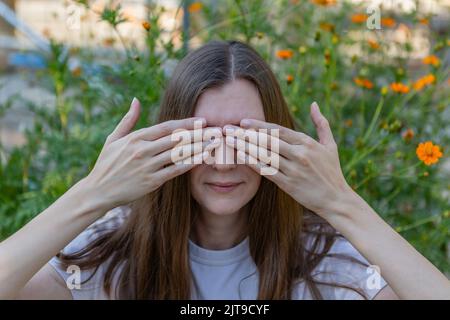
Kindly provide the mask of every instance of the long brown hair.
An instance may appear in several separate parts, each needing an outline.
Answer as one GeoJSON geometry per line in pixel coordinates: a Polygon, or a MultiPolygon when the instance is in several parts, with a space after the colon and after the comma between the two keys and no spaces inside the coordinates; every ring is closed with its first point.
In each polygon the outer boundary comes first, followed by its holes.
{"type": "MultiPolygon", "coordinates": [[[[190,192],[187,173],[167,182],[155,191],[129,204],[131,212],[128,218],[119,228],[105,232],[80,251],[69,255],[61,253],[57,256],[66,264],[76,264],[83,269],[95,269],[108,260],[104,281],[104,289],[110,294],[114,274],[120,270],[119,284],[116,288],[115,297],[130,299],[190,299],[192,278],[190,269],[188,240],[195,217],[199,209],[190,192]]],[[[337,235],[327,223],[298,203],[264,176],[255,197],[249,202],[248,231],[250,252],[259,272],[259,299],[290,299],[295,283],[304,280],[314,298],[323,298],[317,284],[325,284],[314,280],[312,271],[327,254],[337,235]],[[313,236],[314,240],[308,249],[305,235],[313,236]]],[[[294,120],[289,111],[276,78],[270,68],[252,47],[237,41],[212,41],[188,54],[176,67],[165,91],[157,123],[173,119],[180,119],[193,116],[198,97],[209,88],[221,86],[237,78],[249,80],[258,88],[263,106],[266,121],[278,124],[288,128],[297,129],[294,120]]],[[[327,284],[334,286],[347,287],[341,284],[327,284]]],[[[361,292],[357,288],[349,288],[361,292]]]]}

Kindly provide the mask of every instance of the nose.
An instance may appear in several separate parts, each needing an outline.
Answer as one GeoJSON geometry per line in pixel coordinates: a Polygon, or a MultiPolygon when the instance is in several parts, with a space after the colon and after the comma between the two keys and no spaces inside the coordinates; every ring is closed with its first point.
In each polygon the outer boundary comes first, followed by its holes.
{"type": "Polygon", "coordinates": [[[228,171],[233,169],[236,168],[237,164],[235,156],[235,150],[224,142],[224,139],[222,139],[222,143],[215,149],[215,160],[213,164],[212,165],[215,170],[222,171],[228,171]]]}
{"type": "Polygon", "coordinates": [[[215,170],[224,172],[232,170],[238,166],[235,164],[214,164],[212,165],[215,170]]]}

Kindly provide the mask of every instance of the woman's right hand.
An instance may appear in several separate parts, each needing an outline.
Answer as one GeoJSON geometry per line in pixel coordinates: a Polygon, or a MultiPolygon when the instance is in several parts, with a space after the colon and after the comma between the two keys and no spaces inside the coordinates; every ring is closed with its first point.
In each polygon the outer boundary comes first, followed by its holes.
{"type": "MultiPolygon", "coordinates": [[[[171,157],[172,149],[180,142],[171,140],[172,133],[178,129],[190,130],[192,138],[194,130],[194,121],[202,121],[202,128],[207,124],[204,118],[190,118],[179,120],[172,120],[131,132],[140,116],[140,102],[134,97],[129,111],[122,119],[113,132],[108,136],[94,167],[86,179],[98,197],[102,197],[102,207],[106,210],[128,203],[156,189],[169,180],[186,172],[197,165],[198,161],[194,161],[190,164],[180,163],[174,164],[171,157]]],[[[191,144],[194,144],[194,150],[200,150],[200,152],[191,156],[194,160],[203,156],[202,152],[203,148],[198,148],[197,144],[205,144],[201,141],[183,145],[186,150],[191,150],[191,144]]]]}
{"type": "MultiPolygon", "coordinates": [[[[52,257],[66,246],[85,229],[112,208],[131,202],[156,189],[168,180],[189,170],[200,162],[199,158],[205,159],[204,145],[209,144],[201,139],[197,142],[193,139],[185,139],[181,142],[173,141],[171,135],[177,129],[187,130],[183,136],[193,135],[195,118],[168,121],[148,128],[141,129],[131,132],[140,115],[140,102],[134,98],[130,110],[108,137],[92,170],[89,175],[77,183],[45,210],[8,238],[0,243],[0,299],[13,299],[18,298],[27,299],[39,297],[54,299],[65,297],[70,298],[70,293],[64,281],[58,281],[59,275],[47,263],[52,257]],[[192,158],[192,164],[179,163],[173,164],[171,155],[173,146],[182,148],[184,159],[192,158]],[[193,145],[194,155],[189,154],[193,145]]],[[[202,129],[206,125],[203,118],[202,129]]]]}

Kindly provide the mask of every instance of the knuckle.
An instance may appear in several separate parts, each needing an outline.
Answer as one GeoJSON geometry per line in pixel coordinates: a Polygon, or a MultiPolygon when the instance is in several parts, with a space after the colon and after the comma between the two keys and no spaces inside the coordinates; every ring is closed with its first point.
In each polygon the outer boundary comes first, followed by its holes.
{"type": "Polygon", "coordinates": [[[310,165],[309,164],[309,160],[306,154],[302,152],[297,152],[296,155],[297,160],[303,165],[306,166],[310,165]]]}
{"type": "Polygon", "coordinates": [[[173,130],[171,130],[172,126],[171,124],[172,120],[170,120],[165,122],[164,122],[160,124],[161,131],[165,133],[169,133],[173,130]]]}
{"type": "Polygon", "coordinates": [[[185,165],[181,164],[174,164],[175,168],[174,170],[178,173],[183,172],[184,168],[185,170],[185,165]]]}
{"type": "Polygon", "coordinates": [[[135,159],[141,159],[143,158],[145,154],[143,150],[136,150],[138,151],[134,151],[132,155],[132,158],[135,159]]]}
{"type": "Polygon", "coordinates": [[[171,132],[175,129],[176,125],[176,121],[174,120],[170,120],[166,122],[167,129],[170,133],[171,132]]]}
{"type": "Polygon", "coordinates": [[[136,140],[135,135],[133,134],[129,134],[124,140],[125,147],[128,148],[132,147],[135,144],[136,140]]]}
{"type": "Polygon", "coordinates": [[[304,143],[303,143],[305,146],[310,148],[314,146],[315,145],[313,140],[305,135],[304,136],[304,143]]]}
{"type": "Polygon", "coordinates": [[[322,118],[320,122],[320,126],[325,128],[328,127],[329,127],[329,122],[326,118],[322,118]]]}
{"type": "Polygon", "coordinates": [[[132,132],[129,134],[130,138],[130,139],[134,140],[138,140],[140,136],[141,136],[146,133],[146,128],[143,128],[136,130],[132,132]]]}

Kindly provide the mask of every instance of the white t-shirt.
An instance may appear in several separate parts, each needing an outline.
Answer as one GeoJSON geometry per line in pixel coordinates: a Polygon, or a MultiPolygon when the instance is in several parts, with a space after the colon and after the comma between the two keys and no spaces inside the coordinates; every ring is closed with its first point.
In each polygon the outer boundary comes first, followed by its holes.
{"type": "MultiPolygon", "coordinates": [[[[257,269],[249,250],[249,241],[248,237],[234,247],[224,250],[210,250],[200,247],[189,239],[189,253],[193,282],[191,299],[219,299],[230,300],[247,299],[251,300],[257,298],[259,278],[257,269]]],[[[344,259],[326,256],[314,270],[313,274],[316,279],[324,282],[337,283],[362,289],[370,300],[388,283],[372,268],[344,259]]],[[[126,218],[131,209],[125,206],[121,206],[109,211],[104,217],[89,227],[63,249],[66,254],[75,252],[83,248],[97,236],[95,225],[102,223],[102,227],[114,228],[126,218]]],[[[109,299],[103,288],[103,279],[108,260],[99,267],[99,268],[93,277],[87,282],[81,284],[79,289],[75,288],[71,289],[73,299],[109,299]]],[[[344,288],[321,285],[317,285],[324,299],[364,299],[357,292],[344,288]]],[[[329,252],[351,256],[368,265],[368,261],[343,237],[338,237],[329,252]]],[[[64,269],[57,258],[53,257],[49,263],[65,281],[74,284],[73,269],[69,270],[64,269]]],[[[292,298],[297,300],[314,299],[303,281],[295,285],[292,298]]],[[[92,270],[81,270],[81,283],[92,275],[92,270]]],[[[115,273],[113,284],[117,284],[119,273],[115,273]]]]}

